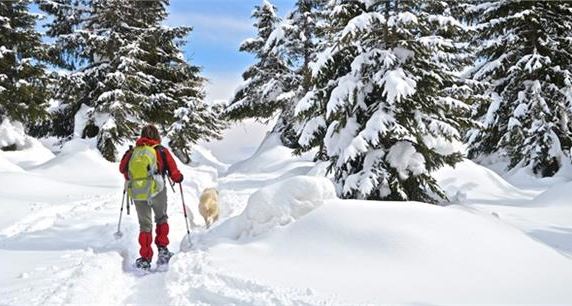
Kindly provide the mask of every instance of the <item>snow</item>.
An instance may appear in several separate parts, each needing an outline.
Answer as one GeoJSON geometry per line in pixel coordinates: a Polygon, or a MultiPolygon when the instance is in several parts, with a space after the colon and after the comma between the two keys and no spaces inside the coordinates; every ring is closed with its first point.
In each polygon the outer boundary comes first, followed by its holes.
{"type": "Polygon", "coordinates": [[[411,176],[417,176],[421,174],[426,173],[425,162],[423,155],[417,152],[412,143],[405,141],[400,141],[393,145],[388,152],[386,159],[392,167],[396,169],[401,179],[405,180],[411,176]]]}
{"type": "Polygon", "coordinates": [[[372,27],[372,23],[385,23],[385,17],[381,14],[377,12],[368,12],[370,13],[365,13],[357,16],[350,20],[342,32],[342,37],[347,37],[348,35],[352,35],[368,29],[372,27]]]}
{"type": "Polygon", "coordinates": [[[0,123],[0,148],[16,145],[18,149],[25,146],[27,138],[26,138],[24,130],[24,126],[19,122],[13,122],[6,118],[0,123]]]}
{"type": "Polygon", "coordinates": [[[2,156],[6,159],[22,168],[27,169],[38,165],[46,162],[56,156],[48,149],[37,140],[30,137],[26,139],[26,145],[22,148],[16,151],[10,151],[0,152],[0,156],[2,156]]]}
{"type": "Polygon", "coordinates": [[[276,227],[285,226],[298,220],[307,214],[324,204],[325,200],[330,200],[336,198],[335,189],[331,181],[325,178],[309,176],[296,176],[260,189],[249,197],[248,203],[243,212],[239,215],[230,219],[226,222],[212,231],[208,237],[212,235],[224,238],[240,239],[256,237],[267,233],[276,227]]]}
{"type": "Polygon", "coordinates": [[[451,200],[455,203],[470,201],[475,202],[506,202],[513,199],[523,200],[521,199],[529,200],[535,196],[538,192],[522,190],[505,181],[500,175],[491,170],[481,166],[469,160],[465,160],[454,167],[444,167],[437,171],[436,176],[439,182],[451,200]]]}
{"type": "Polygon", "coordinates": [[[2,151],[0,155],[0,172],[23,172],[24,170],[13,163],[11,162],[2,155],[4,155],[2,151]]]}
{"type": "Polygon", "coordinates": [[[325,143],[325,147],[328,153],[331,157],[334,154],[340,154],[344,148],[351,143],[351,141],[355,136],[357,132],[359,127],[355,118],[349,118],[349,119],[345,126],[337,133],[336,134],[336,129],[339,128],[340,123],[338,121],[334,121],[328,126],[328,130],[326,132],[325,143]]]}
{"type": "Polygon", "coordinates": [[[307,146],[310,145],[311,141],[314,137],[314,134],[321,128],[325,129],[327,125],[326,122],[322,116],[321,116],[310,119],[306,124],[305,124],[300,134],[299,141],[298,139],[299,144],[303,146],[307,146]]]}
{"type": "Polygon", "coordinates": [[[247,244],[222,242],[209,247],[209,258],[213,266],[255,279],[264,279],[273,285],[282,287],[311,288],[317,293],[327,297],[335,294],[336,303],[411,303],[428,302],[440,304],[468,301],[476,303],[517,303],[560,302],[569,300],[571,296],[565,285],[572,277],[572,266],[569,259],[527,237],[517,230],[492,218],[484,218],[462,210],[442,208],[425,204],[381,203],[332,200],[300,221],[247,244]],[[537,265],[541,257],[544,265],[537,265]]]}
{"type": "Polygon", "coordinates": [[[65,144],[58,156],[41,165],[30,169],[30,172],[48,177],[57,179],[64,182],[80,182],[87,185],[99,185],[103,184],[113,186],[122,186],[122,180],[121,176],[116,175],[118,171],[118,165],[105,161],[96,149],[96,140],[75,139],[65,144]],[[91,169],[86,172],[85,169],[91,169]]]}
{"type": "Polygon", "coordinates": [[[259,122],[252,119],[249,119],[242,122],[234,124],[223,132],[223,138],[220,140],[215,140],[210,142],[200,141],[199,145],[211,151],[215,158],[224,163],[229,164],[237,162],[251,157],[258,148],[259,145],[266,136],[266,133],[271,130],[274,125],[275,121],[271,120],[270,122],[264,123],[259,122]]]}
{"type": "MultiPolygon", "coordinates": [[[[331,181],[324,177],[327,163],[314,163],[309,156],[292,157],[292,151],[280,145],[277,135],[268,133],[252,157],[231,164],[218,160],[215,153],[202,145],[194,147],[192,166],[179,165],[186,179],[182,185],[192,225],[191,242],[188,246],[179,192],[168,191],[171,250],[175,252],[169,270],[139,277],[130,265],[138,257],[136,236],[139,230],[133,206],[131,216],[123,215],[122,238],[114,238],[121,201],[122,179],[117,170],[117,163],[106,162],[96,150],[94,140],[73,139],[54,156],[40,149],[40,141],[21,157],[0,155],[0,195],[5,213],[0,215],[0,262],[4,263],[0,277],[0,304],[53,305],[93,303],[114,305],[135,304],[264,304],[279,305],[302,304],[480,304],[568,304],[572,302],[569,285],[572,281],[572,207],[569,203],[570,179],[563,174],[552,180],[528,180],[526,186],[515,186],[493,171],[468,160],[439,170],[434,175],[451,200],[451,205],[440,206],[414,202],[384,202],[337,199],[331,181]],[[215,186],[220,194],[221,219],[209,229],[205,229],[197,207],[200,191],[215,186]]],[[[406,173],[416,173],[422,164],[410,142],[399,142],[388,152],[387,160],[406,173]]]]}
{"type": "Polygon", "coordinates": [[[387,99],[388,103],[392,104],[398,102],[402,99],[414,94],[416,90],[416,81],[411,77],[406,75],[402,68],[397,69],[386,72],[382,79],[380,83],[385,84],[384,91],[384,95],[387,95],[387,99]]]}
{"type": "Polygon", "coordinates": [[[281,142],[278,135],[269,133],[264,140],[256,152],[249,158],[235,163],[228,168],[228,173],[245,173],[268,172],[283,172],[288,170],[301,164],[308,163],[307,161],[301,160],[295,163],[290,162],[292,155],[292,151],[289,149],[280,145],[281,142]]]}

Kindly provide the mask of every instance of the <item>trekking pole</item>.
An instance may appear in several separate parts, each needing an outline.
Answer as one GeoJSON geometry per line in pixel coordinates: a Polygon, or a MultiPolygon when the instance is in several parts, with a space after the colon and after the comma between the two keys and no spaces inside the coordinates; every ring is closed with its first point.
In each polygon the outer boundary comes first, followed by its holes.
{"type": "MultiPolygon", "coordinates": [[[[130,207],[132,203],[132,199],[127,191],[127,215],[130,215],[130,207]]],[[[127,189],[127,186],[124,188],[127,189]]]]}
{"type": "Polygon", "coordinates": [[[124,204],[125,202],[126,190],[124,187],[122,198],[121,206],[120,210],[119,223],[118,221],[117,232],[113,235],[117,238],[121,238],[123,234],[122,233],[120,229],[121,225],[123,210],[124,204]]]}
{"type": "Polygon", "coordinates": [[[185,219],[187,234],[189,245],[189,247],[191,247],[190,232],[189,222],[187,213],[186,209],[186,205],[184,200],[184,196],[183,192],[182,185],[183,184],[179,183],[181,197],[183,208],[184,215],[185,219]]]}
{"type": "Polygon", "coordinates": [[[167,177],[169,182],[169,184],[174,194],[175,193],[176,193],[174,186],[175,184],[171,179],[170,177],[167,177]]]}

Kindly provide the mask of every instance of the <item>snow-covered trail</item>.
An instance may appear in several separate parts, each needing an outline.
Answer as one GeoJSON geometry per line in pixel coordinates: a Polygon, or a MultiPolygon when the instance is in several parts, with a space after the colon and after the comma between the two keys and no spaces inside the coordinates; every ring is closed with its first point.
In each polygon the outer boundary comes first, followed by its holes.
{"type": "MultiPolygon", "coordinates": [[[[6,214],[15,213],[13,218],[2,218],[0,225],[0,259],[3,275],[0,279],[0,304],[53,305],[86,303],[109,304],[170,304],[165,281],[167,272],[159,272],[143,277],[133,272],[132,264],[138,256],[137,236],[139,231],[134,206],[129,217],[124,209],[121,231],[124,235],[120,238],[115,237],[122,198],[122,188],[116,179],[121,180],[116,165],[106,163],[90,149],[77,153],[63,154],[39,166],[30,167],[17,173],[2,173],[0,180],[7,189],[1,193],[10,210],[5,210],[6,214]],[[78,166],[63,173],[63,165],[70,164],[78,166]]],[[[188,179],[183,185],[189,210],[198,199],[198,190],[215,183],[216,171],[209,167],[192,168],[183,166],[182,171],[188,179]]],[[[169,190],[169,210],[171,229],[171,249],[178,253],[181,241],[186,233],[179,190],[174,194],[169,190]]]]}
{"type": "MultiPolygon", "coordinates": [[[[29,304],[34,305],[78,303],[83,302],[114,304],[118,303],[133,280],[124,273],[125,257],[129,253],[123,241],[114,239],[114,224],[110,222],[114,211],[118,212],[117,200],[121,199],[112,195],[105,195],[67,203],[62,203],[55,207],[48,207],[29,213],[27,217],[17,222],[0,233],[0,259],[4,262],[10,262],[7,273],[10,277],[2,279],[12,281],[0,284],[0,296],[3,304],[29,304]],[[100,292],[107,292],[103,296],[100,292]]],[[[132,226],[125,226],[126,233],[132,231],[132,226]]]]}
{"type": "MultiPolygon", "coordinates": [[[[132,264],[138,256],[137,236],[139,231],[134,206],[129,217],[124,209],[122,228],[122,238],[113,237],[116,231],[122,197],[122,188],[116,184],[108,184],[111,174],[119,176],[115,171],[99,176],[101,181],[94,180],[91,175],[84,185],[59,171],[60,167],[59,160],[50,160],[47,164],[57,165],[58,171],[51,171],[50,167],[29,168],[30,172],[16,174],[20,179],[10,178],[14,185],[22,185],[31,178],[42,181],[26,193],[21,190],[14,190],[15,199],[12,203],[31,203],[27,209],[21,209],[16,220],[0,228],[0,260],[3,264],[3,276],[0,280],[0,304],[55,305],[90,303],[112,305],[138,304],[181,305],[203,303],[211,304],[248,303],[271,301],[275,304],[288,304],[294,301],[303,304],[310,300],[305,292],[294,292],[263,286],[251,280],[229,275],[220,271],[210,263],[205,252],[199,249],[185,253],[180,251],[180,246],[185,244],[186,231],[179,188],[168,191],[171,250],[176,253],[167,272],[156,272],[143,276],[133,271],[132,264]],[[76,184],[70,186],[67,180],[75,180],[76,184]],[[76,195],[77,188],[82,189],[81,195],[76,195]],[[51,189],[47,195],[44,191],[38,189],[51,189]],[[36,202],[41,198],[49,202],[36,202]]],[[[186,180],[182,183],[188,212],[192,218],[193,234],[204,232],[197,206],[200,191],[208,187],[220,185],[222,189],[221,202],[223,213],[221,221],[243,209],[250,194],[258,188],[271,183],[273,178],[263,174],[248,176],[251,180],[258,180],[260,184],[247,183],[247,176],[230,177],[218,181],[218,170],[211,166],[200,165],[194,167],[180,166],[186,180]]],[[[76,160],[77,156],[63,156],[66,163],[76,160]]],[[[86,172],[93,165],[89,163],[83,165],[86,172]]]]}
{"type": "Polygon", "coordinates": [[[321,171],[313,163],[299,159],[291,159],[289,150],[272,144],[256,153],[254,158],[229,166],[202,156],[194,167],[180,166],[185,178],[183,185],[187,207],[193,219],[192,248],[184,253],[186,232],[179,190],[168,192],[171,248],[175,253],[168,271],[141,276],[133,272],[132,264],[138,256],[137,234],[139,230],[133,207],[130,217],[124,214],[121,239],[115,238],[122,194],[121,179],[114,164],[104,164],[92,151],[60,155],[47,163],[0,175],[0,184],[8,188],[1,192],[9,210],[14,209],[14,218],[0,218],[0,259],[2,274],[0,278],[0,304],[55,305],[91,303],[113,305],[136,304],[184,305],[199,304],[240,304],[309,305],[351,302],[460,302],[467,295],[484,302],[507,301],[572,301],[559,284],[572,281],[572,259],[561,256],[547,246],[567,254],[572,248],[568,235],[571,225],[565,184],[548,192],[550,196],[538,197],[539,191],[516,188],[484,168],[467,162],[439,174],[446,191],[460,204],[445,208],[389,203],[329,200],[324,208],[301,220],[287,219],[293,226],[266,229],[259,237],[236,239],[232,236],[236,222],[229,222],[244,211],[250,196],[260,189],[296,176],[321,171]],[[221,217],[211,230],[205,230],[197,206],[200,190],[215,186],[220,190],[221,217]],[[538,229],[545,231],[557,224],[565,234],[558,240],[552,235],[538,234],[538,229]],[[420,289],[442,281],[460,290],[437,287],[424,291],[420,289]],[[529,269],[529,264],[538,260],[549,260],[548,266],[529,269]],[[417,281],[417,293],[425,292],[417,299],[409,291],[413,280],[417,281]],[[64,170],[59,159],[82,168],[64,170]],[[515,288],[528,288],[527,295],[520,296],[515,288]],[[444,278],[437,282],[430,277],[438,272],[444,278]],[[356,257],[358,266],[344,264],[356,257]],[[488,271],[473,277],[463,278],[477,271],[488,271]],[[357,272],[362,282],[351,280],[357,272]],[[473,235],[477,242],[464,241],[473,235]],[[359,266],[360,261],[367,262],[370,266],[359,266]],[[480,261],[471,261],[474,253],[480,261]],[[497,248],[505,251],[497,255],[497,248]]]}

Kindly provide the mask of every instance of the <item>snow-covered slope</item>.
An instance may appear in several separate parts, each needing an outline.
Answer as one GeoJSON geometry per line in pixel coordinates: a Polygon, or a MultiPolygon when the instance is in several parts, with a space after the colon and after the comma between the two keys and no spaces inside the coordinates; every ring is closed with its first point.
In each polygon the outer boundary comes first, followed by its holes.
{"type": "Polygon", "coordinates": [[[440,185],[453,203],[468,202],[477,202],[482,203],[491,201],[497,204],[501,198],[507,203],[513,200],[522,202],[522,198],[533,198],[539,192],[520,189],[505,181],[503,178],[493,171],[484,167],[480,166],[469,160],[465,160],[459,163],[454,167],[446,166],[437,171],[435,175],[440,185]]]}
{"type": "Polygon", "coordinates": [[[278,134],[274,134],[270,133],[262,142],[260,146],[254,154],[254,155],[247,159],[234,164],[228,169],[228,173],[272,173],[281,172],[283,173],[303,165],[310,165],[310,163],[302,158],[294,158],[292,155],[292,150],[282,146],[278,134]]]}
{"type": "Polygon", "coordinates": [[[74,139],[66,144],[58,156],[30,170],[33,173],[67,182],[79,183],[89,185],[122,186],[123,178],[117,174],[118,170],[118,166],[103,159],[101,155],[95,148],[95,144],[92,140],[74,139]]]}
{"type": "Polygon", "coordinates": [[[572,281],[572,238],[572,210],[567,202],[568,185],[555,186],[544,194],[512,186],[487,169],[468,161],[437,173],[439,181],[456,204],[444,207],[420,203],[353,201],[335,199],[332,183],[324,178],[307,176],[324,174],[324,167],[292,155],[269,136],[253,157],[236,164],[225,174],[226,166],[203,148],[195,149],[193,166],[179,166],[185,177],[183,186],[186,205],[192,216],[191,246],[187,245],[180,191],[168,191],[171,250],[176,252],[168,271],[140,277],[133,273],[131,264],[138,256],[137,240],[138,224],[132,208],[131,216],[123,215],[122,238],[115,239],[121,201],[122,179],[115,164],[106,162],[90,143],[74,141],[48,163],[30,157],[23,167],[11,157],[0,160],[11,172],[0,170],[0,196],[4,213],[0,215],[0,305],[56,305],[86,303],[116,305],[148,303],[166,305],[208,304],[285,305],[299,304],[384,303],[440,304],[451,303],[549,303],[570,304],[572,299],[568,284],[572,281]],[[216,186],[220,193],[221,219],[209,230],[204,229],[197,208],[199,194],[204,188],[216,186]]]}
{"type": "Polygon", "coordinates": [[[454,168],[446,167],[437,172],[438,181],[444,188],[452,202],[461,205],[460,208],[479,214],[487,216],[491,215],[508,224],[515,226],[533,238],[551,246],[555,249],[572,257],[572,218],[571,183],[567,182],[561,177],[552,180],[552,188],[545,179],[537,179],[535,184],[532,177],[520,173],[520,178],[516,179],[514,173],[512,178],[531,189],[523,189],[513,186],[493,171],[469,161],[464,161],[454,168]]]}
{"type": "Polygon", "coordinates": [[[251,157],[266,136],[267,132],[271,130],[275,123],[276,119],[266,123],[262,123],[254,119],[248,119],[243,121],[232,123],[223,133],[223,139],[206,142],[199,142],[199,146],[212,152],[217,159],[224,163],[234,163],[251,157]]]}
{"type": "MultiPolygon", "coordinates": [[[[262,280],[268,285],[299,289],[311,288],[317,296],[343,303],[414,303],[427,302],[439,304],[450,303],[557,303],[572,301],[572,294],[566,285],[572,281],[572,261],[550,248],[530,238],[520,231],[501,222],[492,216],[484,217],[463,210],[418,203],[351,201],[334,199],[324,186],[320,178],[297,177],[260,190],[252,196],[243,214],[224,223],[197,239],[197,250],[206,247],[210,265],[243,277],[262,280]],[[301,218],[294,208],[305,202],[324,205],[302,205],[314,211],[301,218]]],[[[194,257],[191,252],[179,258],[175,264],[180,269],[193,266],[194,257]]]]}
{"type": "Polygon", "coordinates": [[[204,147],[200,146],[194,146],[191,155],[191,165],[194,166],[202,166],[200,165],[211,167],[217,170],[218,173],[223,173],[227,171],[229,165],[224,163],[220,161],[215,157],[211,151],[204,147]]]}
{"type": "Polygon", "coordinates": [[[0,155],[14,164],[22,168],[27,169],[39,165],[48,161],[52,159],[55,155],[36,140],[31,138],[28,141],[27,146],[23,148],[16,151],[0,152],[0,155]]]}
{"type": "Polygon", "coordinates": [[[7,159],[4,156],[3,152],[1,150],[0,152],[0,172],[23,172],[24,170],[20,167],[11,162],[7,159]]]}

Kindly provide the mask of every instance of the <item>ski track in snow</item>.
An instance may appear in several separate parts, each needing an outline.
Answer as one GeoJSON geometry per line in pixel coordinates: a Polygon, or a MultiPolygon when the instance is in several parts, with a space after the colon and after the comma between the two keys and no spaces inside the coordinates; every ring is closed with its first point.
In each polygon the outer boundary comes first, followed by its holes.
{"type": "MultiPolygon", "coordinates": [[[[21,273],[15,283],[0,288],[0,304],[57,305],[93,303],[111,305],[136,304],[188,305],[205,304],[241,304],[306,305],[329,304],[328,300],[316,298],[310,290],[283,289],[264,285],[255,281],[227,274],[216,269],[209,261],[205,251],[198,249],[178,253],[178,246],[184,237],[185,230],[179,194],[169,191],[169,211],[171,227],[171,247],[176,253],[167,272],[155,271],[147,275],[138,274],[131,265],[138,256],[138,247],[136,239],[138,232],[135,208],[131,206],[131,216],[127,216],[124,209],[121,238],[114,238],[121,201],[121,189],[111,189],[108,194],[52,205],[41,203],[34,205],[26,217],[0,231],[0,252],[20,252],[25,256],[31,256],[36,263],[31,270],[21,273]]],[[[217,182],[211,171],[198,171],[194,168],[184,167],[183,172],[186,178],[192,178],[184,183],[185,197],[190,215],[195,210],[193,223],[203,223],[195,208],[200,190],[209,186],[221,185],[221,221],[242,212],[249,196],[259,188],[282,178],[270,177],[266,175],[232,175],[217,182]]],[[[194,228],[192,233],[205,233],[205,228],[194,228]]]]}
{"type": "Polygon", "coordinates": [[[171,302],[176,305],[210,304],[263,305],[307,305],[328,304],[324,301],[321,301],[314,297],[312,292],[308,290],[304,291],[274,288],[260,284],[254,281],[227,274],[217,269],[208,261],[207,254],[202,251],[194,251],[181,254],[177,260],[171,264],[170,271],[167,275],[169,283],[168,291],[171,302]]]}

